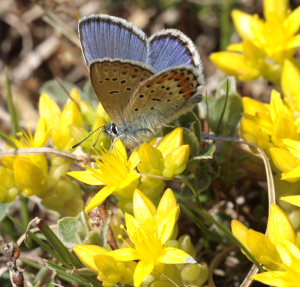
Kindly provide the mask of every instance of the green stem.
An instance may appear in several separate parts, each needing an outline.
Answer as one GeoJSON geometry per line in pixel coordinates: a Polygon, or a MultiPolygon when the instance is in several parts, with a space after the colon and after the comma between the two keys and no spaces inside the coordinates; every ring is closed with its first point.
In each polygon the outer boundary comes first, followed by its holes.
{"type": "Polygon", "coordinates": [[[226,84],[226,89],[225,102],[220,116],[216,130],[216,134],[220,134],[219,133],[222,123],[223,119],[227,106],[229,95],[229,81],[227,77],[226,84]]]}
{"type": "Polygon", "coordinates": [[[20,128],[18,116],[13,102],[12,87],[11,81],[9,76],[9,72],[7,68],[5,68],[6,87],[7,91],[7,100],[9,113],[11,118],[12,126],[12,132],[13,136],[16,136],[17,132],[18,132],[21,130],[20,128]]]}
{"type": "Polygon", "coordinates": [[[227,0],[223,2],[222,9],[220,17],[221,19],[220,32],[221,36],[220,43],[220,49],[221,51],[226,49],[230,42],[230,39],[232,31],[231,14],[232,8],[234,4],[235,0],[227,0]]]}

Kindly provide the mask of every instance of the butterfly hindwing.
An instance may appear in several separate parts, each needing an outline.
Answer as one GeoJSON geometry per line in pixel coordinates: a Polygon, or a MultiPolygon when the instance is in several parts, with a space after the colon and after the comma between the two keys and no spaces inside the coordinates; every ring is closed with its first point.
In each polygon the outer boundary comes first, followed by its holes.
{"type": "Polygon", "coordinates": [[[123,59],[141,62],[146,62],[147,43],[146,36],[143,31],[132,25],[123,19],[116,17],[105,15],[91,15],[81,19],[79,23],[79,35],[84,56],[88,66],[95,60],[106,58],[117,59],[123,59]]]}
{"type": "Polygon", "coordinates": [[[201,84],[197,70],[191,67],[176,67],[164,71],[149,78],[140,84],[132,96],[128,105],[125,110],[124,116],[127,122],[136,129],[141,129],[145,128],[154,130],[170,122],[189,110],[198,102],[201,100],[200,88],[201,84]]]}
{"type": "MultiPolygon", "coordinates": [[[[169,68],[182,65],[192,66],[196,68],[202,78],[203,67],[201,63],[200,56],[194,44],[185,34],[178,30],[174,29],[164,29],[159,32],[152,35],[148,41],[147,64],[151,65],[158,72],[162,71],[169,68]]],[[[203,79],[201,78],[201,82],[203,79]]]]}
{"type": "Polygon", "coordinates": [[[103,59],[103,60],[92,63],[90,67],[90,77],[92,85],[99,100],[108,114],[115,123],[119,124],[123,118],[124,111],[134,91],[139,84],[141,82],[153,75],[154,73],[151,68],[141,64],[130,61],[120,60],[103,59]]]}

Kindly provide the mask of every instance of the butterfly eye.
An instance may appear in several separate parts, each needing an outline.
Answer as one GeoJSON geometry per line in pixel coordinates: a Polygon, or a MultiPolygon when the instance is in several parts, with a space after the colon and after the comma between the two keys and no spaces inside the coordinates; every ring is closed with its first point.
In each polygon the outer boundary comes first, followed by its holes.
{"type": "Polygon", "coordinates": [[[111,128],[111,132],[116,135],[118,135],[118,131],[116,125],[113,123],[112,122],[111,128]]]}

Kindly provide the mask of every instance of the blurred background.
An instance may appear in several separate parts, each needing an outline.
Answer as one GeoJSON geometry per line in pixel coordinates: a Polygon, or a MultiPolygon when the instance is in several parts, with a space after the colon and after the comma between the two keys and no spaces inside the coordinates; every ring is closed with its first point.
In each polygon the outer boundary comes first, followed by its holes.
{"type": "MultiPolygon", "coordinates": [[[[68,88],[68,83],[77,85],[82,88],[88,80],[88,72],[82,56],[77,35],[77,24],[80,17],[93,13],[103,13],[125,18],[142,29],[149,35],[164,28],[176,28],[187,34],[195,43],[198,48],[203,62],[207,85],[206,86],[207,93],[211,94],[225,76],[222,72],[217,70],[209,58],[211,52],[224,50],[229,43],[238,42],[239,38],[232,25],[231,16],[232,9],[239,9],[262,16],[262,0],[256,0],[134,0],[99,0],[95,1],[79,0],[48,0],[36,1],[14,0],[0,0],[0,120],[1,130],[5,132],[9,129],[10,122],[5,101],[5,86],[4,67],[8,68],[13,84],[13,92],[19,112],[22,126],[29,122],[33,127],[38,117],[36,108],[39,94],[42,89],[53,89],[53,82],[46,83],[55,78],[62,79],[68,88]]],[[[239,90],[243,96],[260,97],[269,84],[263,81],[239,84],[239,90]]],[[[291,0],[291,7],[294,8],[300,4],[300,0],[291,0]]],[[[58,98],[60,93],[55,93],[58,98]]]]}

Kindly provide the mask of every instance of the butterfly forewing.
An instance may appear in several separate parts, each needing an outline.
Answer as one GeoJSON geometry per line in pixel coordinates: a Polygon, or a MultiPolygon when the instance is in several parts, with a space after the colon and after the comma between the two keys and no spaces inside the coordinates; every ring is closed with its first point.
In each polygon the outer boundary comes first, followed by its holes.
{"type": "Polygon", "coordinates": [[[116,17],[105,15],[90,15],[90,16],[82,18],[79,23],[79,34],[83,52],[86,61],[89,66],[94,60],[106,58],[131,60],[141,62],[146,62],[147,42],[144,32],[129,23],[123,19],[116,17]]]}
{"type": "Polygon", "coordinates": [[[179,116],[192,108],[195,104],[201,100],[201,96],[199,92],[201,84],[197,70],[193,68],[185,67],[179,67],[167,70],[155,75],[141,83],[134,93],[125,111],[125,117],[128,123],[136,129],[141,129],[145,128],[154,130],[170,122],[179,116]]]}
{"type": "Polygon", "coordinates": [[[154,74],[151,68],[141,64],[130,61],[114,60],[106,59],[92,63],[90,67],[90,76],[92,85],[99,100],[110,117],[116,124],[120,124],[123,118],[125,108],[128,104],[129,100],[139,83],[145,80],[154,74]]]}

